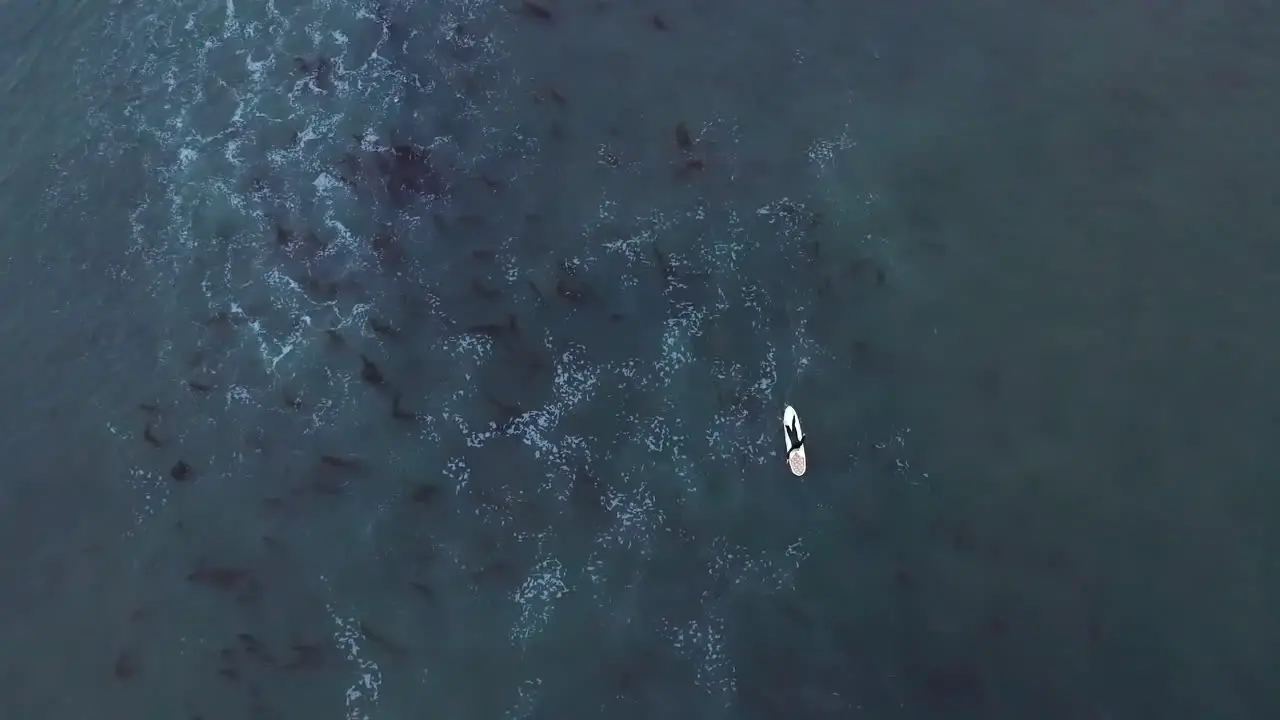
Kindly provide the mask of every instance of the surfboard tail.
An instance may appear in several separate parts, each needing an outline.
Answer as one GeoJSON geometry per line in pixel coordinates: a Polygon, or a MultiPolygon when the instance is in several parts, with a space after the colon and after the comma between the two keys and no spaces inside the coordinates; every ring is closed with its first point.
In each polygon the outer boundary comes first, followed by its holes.
{"type": "Polygon", "coordinates": [[[803,476],[807,468],[807,459],[802,449],[791,454],[788,459],[788,464],[791,471],[797,477],[803,476]]]}

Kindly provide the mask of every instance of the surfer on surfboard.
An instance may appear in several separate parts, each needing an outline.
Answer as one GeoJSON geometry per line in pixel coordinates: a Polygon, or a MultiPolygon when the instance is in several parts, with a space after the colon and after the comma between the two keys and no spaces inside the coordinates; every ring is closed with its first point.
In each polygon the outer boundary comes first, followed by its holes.
{"type": "Polygon", "coordinates": [[[794,408],[789,405],[785,407],[783,418],[784,434],[787,451],[787,462],[794,476],[802,476],[805,472],[807,463],[804,443],[805,437],[802,430],[798,416],[794,408]]]}

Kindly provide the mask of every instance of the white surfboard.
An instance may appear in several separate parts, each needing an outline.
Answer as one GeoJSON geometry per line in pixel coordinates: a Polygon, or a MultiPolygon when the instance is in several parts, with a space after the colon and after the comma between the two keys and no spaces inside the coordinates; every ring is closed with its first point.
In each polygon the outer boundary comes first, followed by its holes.
{"type": "Polygon", "coordinates": [[[798,439],[802,444],[805,439],[798,414],[792,406],[787,405],[782,416],[785,447],[787,451],[787,463],[794,476],[801,476],[805,473],[807,464],[804,444],[794,448],[788,428],[793,428],[798,439]]]}

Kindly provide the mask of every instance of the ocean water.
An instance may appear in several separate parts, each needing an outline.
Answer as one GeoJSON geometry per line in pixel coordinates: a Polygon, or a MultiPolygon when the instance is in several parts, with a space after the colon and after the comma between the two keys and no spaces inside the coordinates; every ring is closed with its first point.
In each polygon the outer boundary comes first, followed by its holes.
{"type": "Polygon", "coordinates": [[[611,0],[81,3],[0,3],[0,200],[4,326],[0,714],[7,718],[1139,718],[1274,717],[1280,710],[1280,581],[1277,470],[1280,238],[1280,10],[1266,3],[615,2],[611,0]],[[810,471],[796,479],[785,467],[780,414],[789,403],[804,417],[810,471]]]}

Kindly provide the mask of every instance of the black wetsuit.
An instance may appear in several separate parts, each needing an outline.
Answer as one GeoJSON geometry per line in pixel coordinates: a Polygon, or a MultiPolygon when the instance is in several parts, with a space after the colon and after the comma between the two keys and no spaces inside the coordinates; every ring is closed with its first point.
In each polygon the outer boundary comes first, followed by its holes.
{"type": "Polygon", "coordinates": [[[803,447],[804,439],[799,437],[799,431],[794,420],[791,425],[785,426],[785,430],[788,438],[788,458],[793,451],[803,447]]]}

